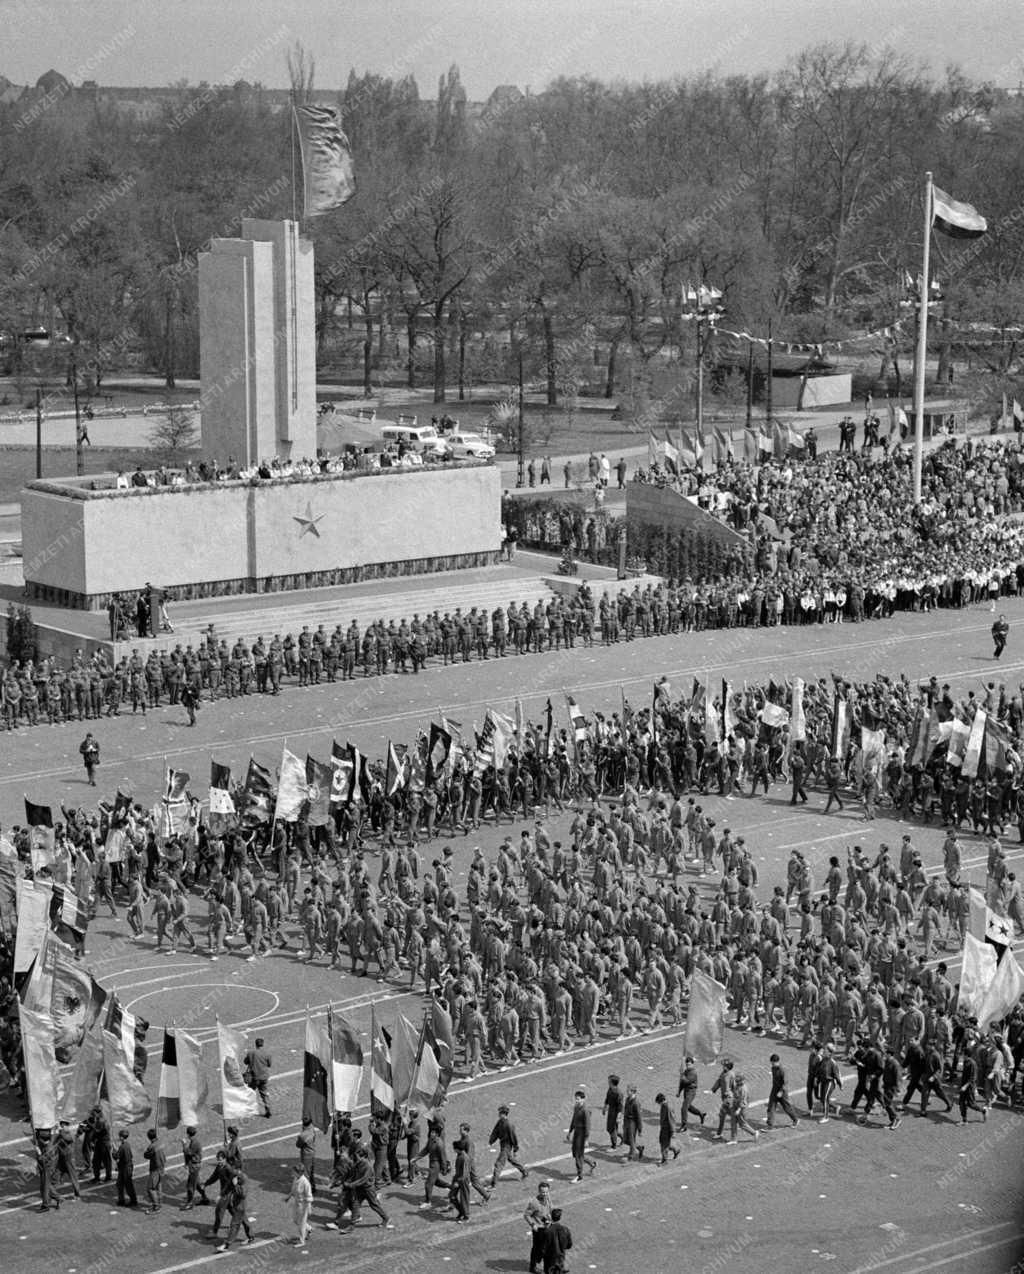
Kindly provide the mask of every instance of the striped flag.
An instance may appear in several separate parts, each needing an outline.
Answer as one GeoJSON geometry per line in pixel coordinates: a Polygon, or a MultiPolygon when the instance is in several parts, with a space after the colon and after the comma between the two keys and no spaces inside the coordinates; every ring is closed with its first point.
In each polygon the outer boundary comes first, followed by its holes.
{"type": "Polygon", "coordinates": [[[577,702],[572,696],[566,695],[567,706],[573,740],[577,746],[588,738],[585,718],[577,702]]]}
{"type": "Polygon", "coordinates": [[[242,812],[243,820],[249,824],[270,822],[272,815],[273,785],[270,772],[251,757],[248,767],[244,789],[242,812]]]}
{"type": "Polygon", "coordinates": [[[846,753],[849,747],[851,728],[851,720],[850,705],[845,695],[837,691],[834,696],[832,734],[830,753],[832,758],[841,762],[845,761],[846,753]]]}
{"type": "Polygon", "coordinates": [[[19,1002],[18,1009],[28,1102],[33,1129],[54,1128],[58,1122],[58,1112],[63,1100],[62,1082],[54,1051],[54,1031],[52,1019],[48,1013],[32,1011],[19,1002]]]}
{"type": "Polygon", "coordinates": [[[377,1022],[375,1009],[371,1006],[371,1054],[370,1099],[371,1112],[377,1117],[387,1117],[396,1108],[391,1059],[391,1041],[383,1027],[377,1022]]]}
{"type": "Polygon", "coordinates": [[[248,1044],[244,1034],[224,1026],[218,1020],[217,1025],[218,1056],[221,1086],[221,1115],[225,1122],[253,1117],[260,1113],[261,1105],[257,1092],[248,1086],[244,1078],[244,1059],[248,1044]]]}
{"type": "Polygon", "coordinates": [[[110,1121],[112,1125],[123,1125],[147,1121],[152,1113],[152,1103],[143,1085],[135,1073],[125,1053],[121,1036],[104,1029],[102,1036],[105,1093],[110,1106],[110,1121]]]}
{"type": "Polygon", "coordinates": [[[934,227],[949,236],[957,238],[977,238],[984,234],[988,228],[986,219],[970,204],[955,200],[939,188],[932,185],[932,223],[934,227]]]}
{"type": "Polygon", "coordinates": [[[145,1044],[150,1022],[124,1009],[115,993],[109,993],[103,1029],[119,1040],[126,1062],[140,1079],[144,1076],[148,1063],[148,1057],[145,1044]]]}
{"type": "Polygon", "coordinates": [[[412,1105],[431,1110],[439,1104],[438,1095],[440,1086],[441,1074],[438,1058],[431,1041],[427,1018],[425,1017],[420,1033],[416,1052],[414,1076],[409,1095],[409,1101],[412,1105]]]}
{"type": "Polygon", "coordinates": [[[964,777],[974,778],[978,776],[979,768],[982,758],[986,724],[987,720],[987,711],[978,708],[970,727],[963,758],[961,772],[964,777]]]}
{"type": "Polygon", "coordinates": [[[385,796],[390,798],[396,795],[405,785],[405,761],[406,749],[405,745],[394,745],[389,739],[387,753],[387,763],[384,788],[385,796]]]}
{"type": "Polygon", "coordinates": [[[159,1085],[157,1122],[170,1129],[182,1125],[199,1125],[208,1097],[208,1085],[202,1064],[201,1045],[192,1037],[182,1032],[165,1029],[159,1085]]]}
{"type": "Polygon", "coordinates": [[[231,784],[231,771],[229,767],[211,759],[211,768],[209,796],[210,829],[215,832],[224,831],[235,822],[236,811],[235,804],[230,790],[231,784]]]}
{"type": "Polygon", "coordinates": [[[352,154],[348,139],[342,130],[339,111],[333,106],[308,103],[294,108],[294,116],[299,138],[304,184],[304,210],[307,217],[317,216],[341,206],[351,199],[356,190],[352,154]]]}
{"type": "Polygon", "coordinates": [[[322,1131],[327,1131],[331,1122],[331,1108],[329,1098],[329,1078],[332,1065],[331,1042],[326,1021],[314,1020],[307,1006],[303,1072],[303,1094],[302,1119],[310,1118],[313,1125],[322,1131]]]}
{"type": "Polygon", "coordinates": [[[361,1083],[364,1057],[361,1045],[355,1031],[346,1020],[328,1009],[328,1021],[330,1033],[333,1100],[333,1110],[339,1113],[354,1112],[358,1104],[358,1096],[361,1083]]]}
{"type": "Polygon", "coordinates": [[[351,799],[354,772],[352,760],[349,756],[347,749],[343,749],[337,742],[333,742],[331,755],[332,779],[330,802],[333,806],[347,806],[351,799]]]}

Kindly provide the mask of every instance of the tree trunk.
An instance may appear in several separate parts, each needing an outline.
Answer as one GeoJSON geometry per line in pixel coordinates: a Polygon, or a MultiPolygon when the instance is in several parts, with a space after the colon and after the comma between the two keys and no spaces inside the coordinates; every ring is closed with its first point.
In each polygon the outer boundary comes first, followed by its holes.
{"type": "Polygon", "coordinates": [[[169,389],[176,388],[175,368],[176,358],[176,346],[174,320],[174,308],[175,290],[172,285],[168,290],[165,301],[164,362],[165,386],[169,389]]]}
{"type": "Polygon", "coordinates": [[[553,321],[551,316],[547,309],[543,309],[543,327],[545,351],[547,404],[552,407],[557,406],[558,400],[557,365],[557,353],[553,321]]]}
{"type": "Polygon", "coordinates": [[[407,327],[406,331],[407,341],[407,388],[416,388],[416,370],[415,355],[417,336],[417,313],[406,311],[407,327]]]}
{"type": "Polygon", "coordinates": [[[604,396],[607,400],[614,397],[618,346],[619,346],[619,337],[614,337],[611,342],[609,347],[604,396]]]}
{"type": "Polygon", "coordinates": [[[937,372],[936,378],[937,384],[952,383],[952,344],[948,320],[944,314],[939,321],[939,348],[937,372]]]}
{"type": "Polygon", "coordinates": [[[374,333],[374,325],[369,296],[364,294],[363,301],[364,327],[365,331],[363,345],[363,389],[365,396],[370,397],[373,391],[372,382],[372,368],[374,333]]]}
{"type": "Polygon", "coordinates": [[[435,303],[433,315],[434,371],[433,382],[433,402],[443,404],[446,400],[446,356],[445,343],[447,335],[446,307],[443,300],[435,303]]]}
{"type": "Polygon", "coordinates": [[[464,313],[460,311],[458,326],[458,401],[465,401],[465,379],[468,324],[464,313]]]}

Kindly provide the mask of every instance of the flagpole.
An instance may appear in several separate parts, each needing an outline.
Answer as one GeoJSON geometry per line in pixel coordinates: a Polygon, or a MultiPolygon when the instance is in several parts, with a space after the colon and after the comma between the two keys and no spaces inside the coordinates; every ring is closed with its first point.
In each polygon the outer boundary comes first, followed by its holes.
{"type": "Polygon", "coordinates": [[[298,222],[296,198],[296,153],[295,140],[297,128],[297,115],[293,93],[293,100],[291,116],[290,139],[291,163],[292,220],[298,222]]]}
{"type": "Polygon", "coordinates": [[[920,505],[922,494],[922,482],[927,333],[929,286],[930,244],[933,214],[932,201],[932,172],[925,173],[924,226],[920,288],[919,321],[916,357],[914,393],[915,431],[913,471],[913,501],[915,505],[920,505]]]}

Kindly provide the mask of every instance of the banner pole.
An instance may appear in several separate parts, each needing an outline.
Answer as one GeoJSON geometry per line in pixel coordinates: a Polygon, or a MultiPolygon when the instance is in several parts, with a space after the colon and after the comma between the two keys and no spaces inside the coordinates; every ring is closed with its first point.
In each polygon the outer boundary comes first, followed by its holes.
{"type": "Polygon", "coordinates": [[[913,471],[913,501],[915,506],[921,504],[922,486],[924,415],[929,287],[930,243],[932,223],[932,172],[925,172],[924,229],[920,286],[919,319],[915,372],[914,395],[915,429],[913,471]]]}

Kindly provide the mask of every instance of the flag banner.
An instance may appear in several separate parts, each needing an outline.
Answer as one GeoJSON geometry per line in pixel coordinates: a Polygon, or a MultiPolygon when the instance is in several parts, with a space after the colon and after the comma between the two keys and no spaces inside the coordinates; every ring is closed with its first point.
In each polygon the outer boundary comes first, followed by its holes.
{"type": "Polygon", "coordinates": [[[554,710],[550,698],[547,698],[545,708],[545,733],[544,750],[545,756],[550,757],[553,755],[554,743],[554,710]]]}
{"type": "Polygon", "coordinates": [[[928,723],[928,716],[923,705],[919,705],[916,711],[911,731],[910,742],[908,750],[909,762],[911,766],[924,766],[927,747],[928,723]]]}
{"type": "Polygon", "coordinates": [[[1001,779],[1005,778],[1008,771],[1008,753],[1012,747],[1012,742],[1005,728],[989,715],[986,723],[981,758],[979,764],[979,771],[983,770],[983,777],[990,779],[994,777],[1001,779]]]}
{"type": "Polygon", "coordinates": [[[405,1106],[409,1103],[417,1069],[418,1035],[415,1027],[403,1014],[399,1013],[394,1028],[391,1051],[392,1082],[393,1096],[396,1106],[400,1108],[405,1106]]]}
{"type": "Polygon", "coordinates": [[[111,827],[108,831],[104,845],[105,854],[108,864],[120,863],[125,861],[125,849],[127,842],[127,832],[122,828],[111,827]]]}
{"type": "Polygon", "coordinates": [[[176,800],[163,800],[157,808],[159,816],[157,820],[159,828],[159,835],[165,840],[182,835],[187,831],[191,814],[191,804],[187,798],[183,797],[176,800]]]}
{"type": "Polygon", "coordinates": [[[44,936],[49,931],[49,917],[52,889],[48,884],[22,880],[17,882],[17,931],[15,941],[14,974],[23,973],[30,968],[42,945],[44,936]]]}
{"type": "Polygon", "coordinates": [[[1024,428],[1024,409],[1015,397],[1012,401],[1011,411],[1014,429],[1018,431],[1024,428]]]}
{"type": "Polygon", "coordinates": [[[806,721],[803,701],[805,685],[804,680],[799,677],[794,677],[793,681],[792,700],[790,719],[790,745],[806,740],[806,721]]]}
{"type": "Polygon", "coordinates": [[[107,999],[107,1010],[104,1022],[104,1030],[120,1039],[126,1061],[140,1079],[144,1076],[148,1063],[148,1057],[145,1045],[149,1022],[124,1009],[115,993],[109,993],[107,999]]]}
{"type": "Polygon", "coordinates": [[[326,1020],[314,1020],[307,1007],[303,1069],[303,1090],[302,1119],[309,1118],[315,1127],[322,1131],[327,1131],[331,1123],[331,1105],[329,1099],[329,1078],[332,1064],[330,1040],[326,1020]]]}
{"type": "Polygon", "coordinates": [[[268,770],[250,757],[244,788],[242,814],[245,821],[249,823],[265,823],[271,821],[272,812],[273,788],[271,776],[268,770]]]}
{"type": "Polygon", "coordinates": [[[353,765],[346,749],[342,748],[338,743],[333,742],[331,756],[332,778],[330,804],[334,806],[347,806],[351,800],[353,785],[353,765]]]}
{"type": "Polygon", "coordinates": [[[13,844],[0,833],[0,928],[6,933],[13,933],[16,925],[18,884],[23,878],[23,868],[13,844]]]}
{"type": "Polygon", "coordinates": [[[489,708],[485,714],[482,728],[477,736],[476,755],[474,766],[474,772],[479,775],[483,773],[490,765],[494,764],[494,746],[495,724],[489,708]]]}
{"type": "Polygon", "coordinates": [[[782,426],[775,422],[772,427],[772,432],[773,444],[772,449],[775,460],[784,461],[788,455],[788,438],[787,433],[782,426]]]}
{"type": "Polygon", "coordinates": [[[38,1129],[56,1127],[63,1096],[60,1074],[54,1051],[53,1038],[53,1023],[48,1013],[32,1011],[20,1003],[18,1008],[28,1100],[32,1127],[38,1129]]]}
{"type": "Polygon", "coordinates": [[[759,457],[758,435],[756,430],[751,428],[745,428],[743,435],[743,443],[744,461],[750,464],[757,464],[759,457]]]}
{"type": "Polygon", "coordinates": [[[661,455],[662,447],[655,437],[653,431],[649,431],[648,436],[648,466],[653,469],[659,465],[662,457],[661,455]]]}
{"type": "Polygon", "coordinates": [[[963,760],[967,743],[971,733],[971,728],[965,722],[957,720],[943,724],[950,726],[947,738],[947,763],[954,767],[961,767],[963,760]]]}
{"type": "Polygon", "coordinates": [[[759,713],[759,719],[767,726],[771,728],[779,728],[788,724],[789,716],[784,708],[774,703],[766,703],[759,713]]]}
{"type": "Polygon", "coordinates": [[[30,846],[31,864],[34,876],[46,869],[53,870],[56,862],[53,819],[50,807],[35,804],[25,798],[25,813],[30,835],[30,846]]]}
{"type": "Polygon", "coordinates": [[[30,973],[21,990],[21,1001],[32,1011],[50,1014],[53,996],[53,987],[57,954],[58,941],[52,930],[46,930],[43,935],[39,950],[32,964],[30,973]]]}
{"type": "Polygon", "coordinates": [[[306,815],[307,824],[311,827],[326,826],[331,819],[330,802],[333,780],[333,767],[307,754],[305,768],[308,805],[306,815]]]}
{"type": "Polygon", "coordinates": [[[727,997],[727,988],[700,970],[695,970],[692,976],[684,1042],[684,1052],[704,1064],[714,1061],[722,1051],[727,997]]]}
{"type": "Polygon", "coordinates": [[[716,450],[716,463],[721,464],[727,463],[734,459],[735,449],[731,433],[728,433],[717,424],[714,428],[714,438],[716,450]]]}
{"type": "Polygon", "coordinates": [[[988,228],[986,219],[970,204],[955,200],[939,188],[932,185],[932,219],[934,227],[952,238],[977,238],[984,234],[988,228]]]}
{"type": "Polygon", "coordinates": [[[426,738],[421,736],[408,753],[409,769],[407,784],[411,792],[422,792],[425,786],[427,770],[426,765],[426,738]]]}
{"type": "Polygon", "coordinates": [[[386,797],[390,799],[396,795],[405,785],[405,763],[406,749],[405,745],[395,745],[389,740],[387,748],[387,759],[384,789],[386,797]]]}
{"type": "Polygon", "coordinates": [[[231,789],[231,771],[230,767],[211,759],[209,787],[227,791],[231,789]]]}
{"type": "Polygon", "coordinates": [[[706,745],[715,744],[721,742],[721,715],[709,695],[705,700],[704,735],[706,745]]]}
{"type": "Polygon", "coordinates": [[[508,758],[510,746],[515,734],[514,722],[507,716],[492,709],[488,709],[487,716],[491,721],[493,726],[493,763],[496,769],[502,769],[505,765],[508,758]]]}
{"type": "Polygon", "coordinates": [[[378,1117],[387,1117],[396,1107],[394,1091],[391,1058],[391,1042],[383,1027],[377,1022],[375,1011],[371,1005],[371,1057],[370,1100],[371,1112],[378,1117]]]}
{"type": "Polygon", "coordinates": [[[996,953],[992,946],[975,938],[971,933],[966,933],[964,939],[961,975],[957,1005],[977,1017],[996,972],[996,953]]]}
{"type": "Polygon", "coordinates": [[[59,1051],[68,1050],[81,1044],[86,1034],[99,1019],[105,1006],[107,993],[76,959],[72,948],[54,938],[55,958],[50,1008],[55,1030],[55,1048],[59,1051]]]}
{"type": "Polygon", "coordinates": [[[427,1019],[421,1029],[417,1049],[415,1071],[409,1097],[410,1104],[429,1111],[433,1109],[439,1104],[437,1098],[440,1086],[441,1072],[437,1056],[431,1043],[427,1019]]]}
{"type": "Polygon", "coordinates": [[[877,768],[884,758],[885,746],[885,731],[869,729],[866,725],[861,727],[861,746],[865,765],[874,764],[877,768]]]}
{"type": "Polygon", "coordinates": [[[296,822],[307,800],[306,766],[300,758],[285,748],[282,753],[275,813],[275,818],[281,822],[296,822]]]}
{"type": "Polygon", "coordinates": [[[760,456],[770,457],[773,450],[773,441],[770,433],[765,426],[759,426],[757,430],[757,445],[760,456]]]}
{"type": "Polygon", "coordinates": [[[166,775],[166,788],[164,796],[164,800],[171,803],[185,800],[187,786],[190,780],[190,775],[187,771],[178,770],[168,767],[166,775]]]}
{"type": "Polygon", "coordinates": [[[690,433],[680,426],[679,437],[679,450],[682,463],[689,468],[698,468],[699,458],[696,446],[690,433]]]}
{"type": "Polygon", "coordinates": [[[978,708],[971,724],[964,752],[961,771],[964,777],[974,778],[978,776],[979,765],[981,760],[987,717],[986,710],[978,708]]]}
{"type": "Polygon", "coordinates": [[[722,719],[723,737],[727,739],[735,734],[738,727],[738,721],[732,703],[733,695],[732,686],[727,680],[723,679],[722,686],[722,719]]]}
{"type": "Polygon", "coordinates": [[[453,1024],[450,1014],[439,1000],[433,1000],[427,1018],[432,1037],[432,1044],[436,1053],[440,1070],[439,1089],[440,1101],[444,1100],[454,1074],[455,1056],[454,1047],[453,1024]]]}
{"type": "Polygon", "coordinates": [[[126,792],[119,786],[116,793],[114,803],[109,816],[110,826],[115,828],[124,826],[127,822],[131,811],[133,797],[131,792],[126,792]]]}
{"type": "Polygon", "coordinates": [[[1001,915],[990,906],[986,897],[981,891],[972,885],[968,890],[969,898],[969,916],[968,931],[976,940],[994,944],[1001,948],[1012,944],[1014,928],[1013,923],[1009,918],[1001,915]]]}
{"type": "Polygon", "coordinates": [[[295,120],[299,138],[304,184],[304,208],[306,217],[318,216],[343,205],[356,193],[351,147],[341,127],[339,111],[333,106],[307,104],[295,107],[295,120]]]}
{"type": "Polygon", "coordinates": [[[520,699],[516,697],[514,706],[515,733],[520,748],[525,738],[525,720],[523,707],[520,699]]]}
{"type": "Polygon", "coordinates": [[[174,1034],[165,1028],[164,1032],[158,1093],[157,1112],[157,1123],[170,1129],[177,1128],[181,1121],[176,1043],[174,1034]]]}
{"type": "Polygon", "coordinates": [[[84,1121],[97,1103],[103,1072],[103,1029],[98,1021],[86,1032],[76,1058],[64,1099],[61,1117],[74,1124],[84,1121]]]}
{"type": "Polygon", "coordinates": [[[152,1114],[152,1103],[144,1087],[133,1071],[127,1060],[119,1037],[105,1030],[102,1034],[105,1091],[110,1107],[110,1122],[112,1126],[146,1122],[152,1114]]]}
{"type": "Polygon", "coordinates": [[[805,438],[800,432],[788,424],[786,430],[787,443],[790,450],[801,452],[805,449],[805,438]]]}
{"type": "Polygon", "coordinates": [[[1002,1020],[1013,1011],[1024,991],[1024,974],[1012,950],[1006,950],[999,961],[993,978],[977,1012],[978,1028],[982,1033],[988,1030],[993,1022],[1002,1020]]]}
{"type": "Polygon", "coordinates": [[[183,1032],[165,1029],[159,1085],[157,1122],[170,1129],[183,1125],[198,1125],[204,1112],[208,1097],[208,1085],[202,1062],[202,1049],[198,1041],[183,1032]]]}
{"type": "Polygon", "coordinates": [[[574,697],[566,694],[568,714],[574,742],[577,746],[587,739],[587,727],[583,713],[574,697]]]}
{"type": "Polygon", "coordinates": [[[427,783],[438,781],[444,772],[452,746],[452,736],[447,730],[435,723],[431,723],[430,729],[427,758],[427,770],[426,779],[427,783]]]}
{"type": "Polygon", "coordinates": [[[230,818],[234,816],[236,812],[233,798],[229,790],[212,787],[209,790],[209,815],[230,818]]]}
{"type": "Polygon", "coordinates": [[[85,933],[88,925],[88,907],[81,901],[73,890],[60,884],[54,884],[50,907],[50,919],[53,926],[63,925],[81,935],[85,933]]]}
{"type": "Polygon", "coordinates": [[[672,470],[673,474],[678,474],[680,470],[680,458],[678,450],[672,442],[667,429],[665,430],[665,440],[663,446],[663,454],[666,467],[672,470]]]}
{"type": "Polygon", "coordinates": [[[369,786],[366,767],[366,757],[350,741],[347,745],[349,759],[352,766],[352,780],[350,796],[350,804],[365,805],[369,803],[369,786]]]}
{"type": "Polygon", "coordinates": [[[345,1019],[329,1010],[328,1015],[331,1049],[331,1069],[333,1096],[333,1110],[338,1113],[352,1112],[356,1110],[364,1063],[363,1050],[355,1030],[345,1019]]]}
{"type": "Polygon", "coordinates": [[[224,1026],[218,1021],[217,1026],[218,1056],[221,1091],[221,1117],[226,1122],[246,1119],[261,1114],[261,1104],[257,1092],[248,1086],[244,1078],[244,1059],[248,1044],[244,1034],[224,1026]]]}

